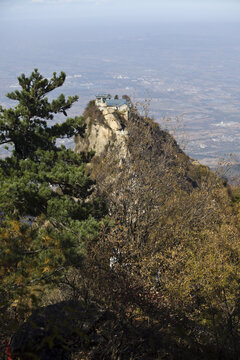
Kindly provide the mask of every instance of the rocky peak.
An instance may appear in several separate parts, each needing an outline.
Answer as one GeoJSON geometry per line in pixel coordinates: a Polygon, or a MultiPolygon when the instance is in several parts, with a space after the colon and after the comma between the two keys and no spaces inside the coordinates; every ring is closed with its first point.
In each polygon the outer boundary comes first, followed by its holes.
{"type": "MultiPolygon", "coordinates": [[[[140,115],[132,105],[127,118],[126,118],[122,112],[110,107],[99,108],[93,99],[88,105],[84,112],[84,116],[86,127],[85,137],[77,136],[75,139],[75,151],[79,153],[82,152],[94,151],[95,155],[92,161],[92,174],[100,184],[111,182],[116,185],[116,178],[121,185],[123,176],[129,176],[129,178],[135,177],[134,184],[135,189],[138,183],[146,176],[145,183],[149,181],[150,178],[171,188],[191,192],[193,188],[198,188],[201,182],[202,175],[208,172],[207,168],[194,161],[183,152],[173,137],[168,131],[161,129],[161,127],[151,119],[140,115]]],[[[127,186],[129,186],[129,181],[127,181],[127,186]]]]}
{"type": "Polygon", "coordinates": [[[88,105],[84,113],[84,117],[86,126],[86,130],[84,138],[80,136],[76,136],[75,141],[75,151],[79,153],[87,151],[94,151],[96,156],[101,156],[106,151],[114,147],[118,149],[119,157],[124,159],[127,155],[127,146],[126,144],[128,136],[128,132],[126,128],[126,124],[127,120],[125,115],[111,107],[106,107],[101,110],[97,107],[94,101],[91,101],[88,105]]]}

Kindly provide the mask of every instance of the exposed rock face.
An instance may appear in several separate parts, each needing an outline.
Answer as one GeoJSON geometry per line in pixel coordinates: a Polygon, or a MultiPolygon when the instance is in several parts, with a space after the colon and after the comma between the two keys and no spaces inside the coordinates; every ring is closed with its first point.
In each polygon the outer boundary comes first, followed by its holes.
{"type": "Polygon", "coordinates": [[[114,109],[106,107],[102,112],[92,103],[90,103],[87,108],[84,115],[86,120],[85,119],[86,127],[86,132],[84,138],[77,136],[75,139],[75,151],[77,152],[94,151],[96,156],[101,156],[107,150],[113,147],[118,148],[119,152],[119,158],[124,159],[128,154],[127,145],[128,133],[125,124],[126,119],[123,115],[115,111],[114,109]]]}
{"type": "MultiPolygon", "coordinates": [[[[198,179],[195,178],[195,170],[201,166],[198,162],[191,159],[183,152],[174,139],[167,131],[161,129],[158,124],[154,123],[151,119],[142,117],[134,110],[130,111],[127,120],[124,116],[124,114],[111,108],[106,107],[101,110],[96,106],[93,100],[88,105],[84,113],[86,128],[86,132],[84,138],[77,136],[75,139],[75,151],[79,153],[82,152],[95,151],[94,159],[100,159],[93,162],[97,173],[101,172],[105,173],[105,180],[109,173],[107,169],[102,170],[103,162],[110,163],[121,167],[124,163],[124,172],[135,173],[135,177],[140,177],[142,172],[147,166],[156,178],[166,176],[172,179],[175,178],[180,187],[188,191],[198,186],[198,179]]],[[[119,178],[119,170],[116,170],[114,176],[112,173],[112,179],[115,177],[119,178]]],[[[103,178],[101,174],[101,183],[103,178]]]]}

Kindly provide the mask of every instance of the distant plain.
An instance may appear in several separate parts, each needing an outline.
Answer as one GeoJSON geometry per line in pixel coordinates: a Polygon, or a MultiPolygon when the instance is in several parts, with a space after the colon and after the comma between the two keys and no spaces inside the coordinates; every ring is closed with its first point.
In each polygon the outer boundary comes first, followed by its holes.
{"type": "MultiPolygon", "coordinates": [[[[93,99],[97,93],[105,92],[122,95],[127,94],[135,101],[143,103],[149,100],[149,114],[164,127],[168,126],[171,131],[177,130],[175,134],[179,142],[184,143],[186,152],[192,157],[214,168],[220,159],[230,153],[236,154],[236,159],[240,158],[240,35],[240,23],[213,23],[163,24],[151,25],[125,24],[113,28],[109,25],[99,27],[95,24],[83,25],[76,23],[63,23],[61,28],[53,23],[35,23],[33,32],[31,24],[22,24],[20,20],[10,23],[4,22],[0,23],[0,45],[1,49],[0,64],[0,104],[5,107],[13,106],[15,103],[5,97],[6,93],[17,89],[17,76],[22,73],[29,74],[36,67],[45,77],[50,77],[53,72],[65,71],[67,75],[65,85],[52,96],[62,92],[66,95],[79,94],[79,102],[73,106],[70,115],[81,115],[89,100],[93,99]],[[166,120],[172,118],[171,122],[166,120]]],[[[2,149],[1,156],[7,155],[2,149]]],[[[68,145],[73,146],[72,140],[68,145]]]]}

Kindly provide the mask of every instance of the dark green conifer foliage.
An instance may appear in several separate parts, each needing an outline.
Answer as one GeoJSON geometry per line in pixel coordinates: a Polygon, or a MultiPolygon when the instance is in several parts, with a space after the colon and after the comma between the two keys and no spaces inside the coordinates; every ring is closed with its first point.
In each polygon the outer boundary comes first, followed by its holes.
{"type": "Polygon", "coordinates": [[[50,80],[43,78],[36,68],[28,78],[23,74],[17,79],[22,89],[21,91],[17,90],[7,94],[7,97],[18,102],[15,108],[6,109],[0,108],[0,144],[14,144],[14,155],[19,159],[24,159],[33,156],[33,153],[39,148],[46,150],[54,149],[56,142],[56,138],[60,138],[71,137],[75,134],[83,131],[83,127],[79,121],[78,116],[73,119],[68,118],[64,123],[50,126],[49,122],[54,119],[54,115],[61,113],[67,115],[66,111],[78,100],[78,96],[68,97],[68,99],[62,94],[56,99],[50,102],[46,96],[51,91],[63,85],[66,76],[63,71],[58,77],[55,72],[50,80]]]}
{"type": "MultiPolygon", "coordinates": [[[[101,219],[105,213],[105,207],[93,194],[94,183],[86,174],[85,167],[92,155],[77,154],[63,146],[57,146],[56,140],[60,138],[71,137],[76,134],[84,135],[84,127],[81,117],[69,118],[64,122],[51,124],[55,114],[63,113],[65,116],[67,111],[78,98],[74,96],[67,99],[62,95],[50,102],[45,94],[61,86],[64,82],[66,75],[62,72],[58,77],[55,72],[50,80],[46,79],[35,69],[28,79],[23,73],[18,79],[21,89],[7,95],[10,99],[18,101],[17,105],[13,108],[7,109],[0,108],[0,144],[11,144],[13,148],[11,156],[0,160],[0,211],[4,219],[1,221],[0,232],[5,240],[0,243],[0,283],[4,284],[4,292],[11,295],[9,300],[13,299],[18,293],[15,288],[26,289],[38,279],[49,279],[52,275],[59,274],[70,266],[77,266],[81,263],[81,259],[84,251],[84,243],[94,238],[97,234],[101,219]],[[30,224],[25,220],[31,215],[30,224]]],[[[4,296],[3,303],[7,300],[4,296]]]]}

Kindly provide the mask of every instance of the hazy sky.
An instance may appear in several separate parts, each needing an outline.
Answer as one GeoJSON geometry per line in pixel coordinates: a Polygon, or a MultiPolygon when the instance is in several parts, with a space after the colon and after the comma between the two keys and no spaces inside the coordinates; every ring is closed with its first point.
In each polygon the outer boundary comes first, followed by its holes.
{"type": "Polygon", "coordinates": [[[101,21],[112,20],[121,22],[123,19],[128,22],[142,21],[146,22],[185,21],[206,21],[210,20],[233,21],[240,21],[240,0],[0,0],[0,20],[11,20],[21,19],[25,20],[32,19],[44,20],[54,19],[64,19],[67,21],[73,19],[79,19],[79,21],[87,22],[92,20],[101,21]]]}

